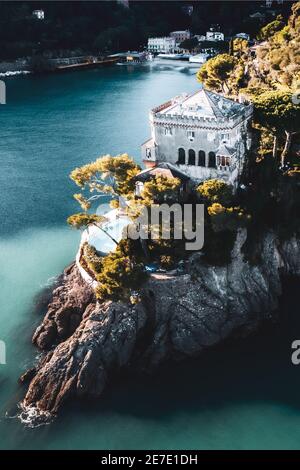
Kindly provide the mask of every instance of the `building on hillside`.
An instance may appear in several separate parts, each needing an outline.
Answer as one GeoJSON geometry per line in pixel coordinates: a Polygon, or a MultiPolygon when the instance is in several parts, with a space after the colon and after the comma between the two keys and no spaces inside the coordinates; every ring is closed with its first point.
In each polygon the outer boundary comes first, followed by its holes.
{"type": "Polygon", "coordinates": [[[210,31],[206,32],[206,40],[209,41],[224,41],[224,34],[222,32],[218,31],[216,31],[211,28],[210,31]]]}
{"type": "Polygon", "coordinates": [[[154,167],[163,162],[170,163],[176,165],[178,169],[197,181],[213,178],[220,178],[236,186],[243,169],[247,152],[251,146],[251,135],[250,126],[254,107],[250,104],[240,103],[204,89],[202,89],[191,95],[183,94],[153,109],[150,113],[151,138],[142,145],[142,159],[147,168],[154,167]]]}
{"type": "Polygon", "coordinates": [[[175,38],[173,37],[156,37],[154,38],[149,38],[148,41],[148,51],[154,53],[174,53],[176,46],[175,38]]]}
{"type": "Polygon", "coordinates": [[[45,18],[45,14],[44,10],[33,10],[32,12],[32,16],[40,20],[44,20],[45,18]]]}
{"type": "MultiPolygon", "coordinates": [[[[274,1],[272,0],[266,0],[265,6],[267,7],[265,8],[270,8],[272,5],[272,3],[275,3],[275,0],[274,1]]],[[[276,1],[278,5],[282,5],[283,4],[283,0],[276,0],[276,1]]]]}
{"type": "Polygon", "coordinates": [[[170,37],[174,38],[175,40],[176,45],[178,45],[184,41],[190,39],[191,37],[190,31],[189,30],[185,30],[183,31],[174,31],[170,33],[170,37]]]}

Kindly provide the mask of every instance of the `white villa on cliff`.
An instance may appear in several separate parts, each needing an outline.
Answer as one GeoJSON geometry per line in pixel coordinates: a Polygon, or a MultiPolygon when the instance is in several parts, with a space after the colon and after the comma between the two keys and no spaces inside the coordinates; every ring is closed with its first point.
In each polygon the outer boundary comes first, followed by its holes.
{"type": "Polygon", "coordinates": [[[159,163],[166,162],[177,166],[177,168],[195,180],[201,181],[212,178],[220,178],[236,186],[245,163],[246,151],[250,149],[251,143],[250,125],[254,107],[250,104],[245,104],[234,101],[212,92],[203,89],[191,95],[183,94],[153,109],[150,113],[151,138],[142,145],[142,157],[146,168],[157,166],[159,163]]]}

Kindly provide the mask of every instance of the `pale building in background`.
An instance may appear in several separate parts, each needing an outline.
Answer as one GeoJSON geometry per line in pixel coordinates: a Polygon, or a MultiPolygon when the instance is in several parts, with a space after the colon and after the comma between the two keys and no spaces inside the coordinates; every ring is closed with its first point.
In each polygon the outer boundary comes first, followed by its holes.
{"type": "Polygon", "coordinates": [[[211,29],[209,30],[211,31],[206,32],[206,40],[209,41],[224,41],[224,35],[223,33],[219,31],[215,31],[211,29]]]}
{"type": "Polygon", "coordinates": [[[44,20],[45,16],[45,14],[44,10],[35,10],[32,12],[32,16],[33,16],[40,20],[44,20]]]}
{"type": "Polygon", "coordinates": [[[173,37],[156,37],[154,38],[149,38],[148,41],[148,51],[154,53],[174,53],[176,46],[175,38],[173,37]]]}
{"type": "MultiPolygon", "coordinates": [[[[266,0],[266,7],[268,8],[272,6],[273,0],[266,0]]],[[[276,0],[278,5],[279,5],[283,4],[283,0],[276,0]]],[[[275,2],[275,0],[274,0],[274,4],[275,2]]]]}
{"type": "Polygon", "coordinates": [[[189,30],[185,30],[183,31],[174,31],[170,33],[170,37],[173,37],[175,40],[176,45],[178,45],[182,42],[188,39],[190,39],[191,35],[189,30]]]}

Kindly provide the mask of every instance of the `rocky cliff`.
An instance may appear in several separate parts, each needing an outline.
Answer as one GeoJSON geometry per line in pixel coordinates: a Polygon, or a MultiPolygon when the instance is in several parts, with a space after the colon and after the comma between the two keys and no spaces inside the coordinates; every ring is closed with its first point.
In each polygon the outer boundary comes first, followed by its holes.
{"type": "Polygon", "coordinates": [[[262,322],[271,317],[276,310],[281,292],[281,277],[288,274],[300,275],[300,241],[295,238],[280,244],[275,235],[270,232],[264,239],[261,246],[262,264],[253,266],[244,260],[241,250],[246,234],[242,230],[238,235],[232,255],[232,262],[224,267],[214,267],[206,265],[199,254],[193,254],[190,259],[187,273],[179,276],[153,275],[141,291],[141,302],[135,305],[116,302],[97,303],[92,291],[82,280],[75,265],[69,266],[61,278],[59,287],[55,289],[45,319],[34,334],[33,342],[46,353],[38,365],[21,379],[30,383],[22,406],[53,413],[70,397],[90,396],[99,397],[113,373],[123,368],[130,368],[134,370],[151,369],[166,360],[176,360],[197,355],[207,348],[231,336],[245,334],[256,329],[262,322]]]}

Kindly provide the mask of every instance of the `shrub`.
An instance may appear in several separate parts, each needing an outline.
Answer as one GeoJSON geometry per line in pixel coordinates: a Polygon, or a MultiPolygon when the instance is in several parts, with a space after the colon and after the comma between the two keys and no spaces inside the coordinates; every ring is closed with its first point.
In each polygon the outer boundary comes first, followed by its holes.
{"type": "Polygon", "coordinates": [[[230,205],[232,201],[233,197],[233,189],[231,185],[229,185],[222,180],[216,179],[211,179],[202,183],[197,187],[197,191],[204,200],[210,204],[215,203],[219,203],[225,206],[230,205]]]}
{"type": "Polygon", "coordinates": [[[172,269],[174,267],[175,261],[173,257],[169,255],[162,255],[160,258],[160,263],[163,268],[168,269],[172,269]]]}
{"type": "Polygon", "coordinates": [[[110,299],[115,301],[120,300],[127,301],[130,299],[131,291],[137,289],[145,280],[147,275],[144,271],[144,266],[134,256],[130,257],[124,253],[124,247],[121,245],[113,252],[107,255],[103,260],[101,272],[96,277],[98,284],[96,291],[97,298],[102,301],[110,299]]]}
{"type": "Polygon", "coordinates": [[[119,208],[119,200],[117,199],[112,199],[110,202],[110,206],[112,209],[116,209],[119,208]]]}
{"type": "Polygon", "coordinates": [[[84,243],[82,247],[82,253],[81,264],[86,264],[86,265],[91,272],[96,276],[97,273],[101,272],[101,271],[103,264],[103,260],[104,258],[99,256],[95,248],[87,243],[84,243]]]}
{"type": "Polygon", "coordinates": [[[178,192],[180,185],[180,179],[172,177],[168,177],[161,175],[157,175],[156,177],[144,183],[144,185],[142,193],[142,197],[145,203],[148,205],[155,203],[172,202],[177,200],[178,196],[178,192]]]}
{"type": "Polygon", "coordinates": [[[211,219],[212,228],[216,232],[224,231],[227,230],[231,231],[235,231],[239,228],[245,226],[251,218],[251,216],[245,213],[245,211],[239,207],[234,207],[226,208],[219,203],[215,203],[208,207],[208,213],[211,219]]]}
{"type": "Polygon", "coordinates": [[[67,222],[70,226],[77,229],[86,228],[90,225],[96,224],[100,224],[105,221],[107,220],[104,216],[93,214],[89,214],[85,212],[83,213],[77,213],[72,215],[68,217],[67,222]]]}

